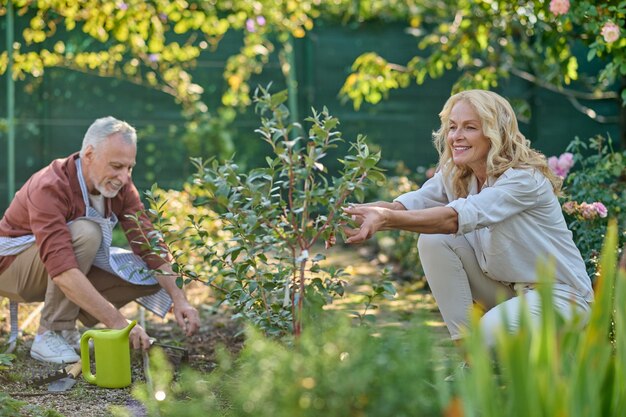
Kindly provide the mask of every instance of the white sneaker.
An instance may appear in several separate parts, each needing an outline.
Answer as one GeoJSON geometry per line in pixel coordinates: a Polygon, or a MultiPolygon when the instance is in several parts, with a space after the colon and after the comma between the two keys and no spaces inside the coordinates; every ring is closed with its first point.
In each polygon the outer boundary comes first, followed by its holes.
{"type": "Polygon", "coordinates": [[[73,363],[79,361],[80,358],[73,349],[61,335],[49,329],[33,341],[30,352],[31,357],[41,361],[61,364],[64,363],[73,363]]]}
{"type": "Polygon", "coordinates": [[[76,328],[71,330],[62,330],[61,335],[70,346],[78,353],[80,352],[80,346],[81,334],[76,328]]]}

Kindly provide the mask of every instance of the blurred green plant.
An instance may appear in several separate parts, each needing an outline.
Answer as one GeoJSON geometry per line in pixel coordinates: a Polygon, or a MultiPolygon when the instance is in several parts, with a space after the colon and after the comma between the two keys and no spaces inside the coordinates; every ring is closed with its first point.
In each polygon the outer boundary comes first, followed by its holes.
{"type": "Polygon", "coordinates": [[[616,151],[612,147],[610,138],[597,136],[586,141],[575,138],[565,150],[572,153],[574,165],[573,169],[565,178],[561,200],[568,225],[573,234],[573,238],[585,261],[589,275],[594,278],[598,270],[598,261],[609,218],[617,219],[621,232],[618,238],[621,247],[626,243],[626,151],[616,151]],[[589,204],[600,203],[606,208],[606,212],[599,215],[590,210],[589,204]]]}
{"type": "Polygon", "coordinates": [[[622,371],[626,365],[626,311],[623,307],[626,302],[626,270],[617,268],[618,223],[613,219],[608,226],[600,263],[600,274],[596,283],[596,297],[587,326],[576,320],[568,324],[562,323],[551,301],[551,291],[555,270],[550,264],[539,267],[542,318],[539,324],[531,324],[526,305],[522,305],[520,330],[512,334],[502,331],[493,350],[484,345],[478,322],[479,314],[475,315],[472,329],[465,344],[471,368],[459,378],[463,405],[463,416],[500,417],[554,416],[591,417],[621,416],[626,408],[626,384],[622,371]],[[613,341],[609,335],[614,324],[615,331],[613,341]]]}
{"type": "MultiPolygon", "coordinates": [[[[11,0],[19,20],[24,15],[25,26],[18,35],[12,52],[14,57],[13,76],[22,80],[27,74],[39,78],[49,67],[63,67],[100,76],[122,78],[132,83],[161,91],[174,97],[188,110],[202,112],[207,110],[201,99],[203,88],[194,82],[189,70],[203,51],[216,49],[223,37],[230,31],[243,33],[243,44],[239,52],[227,58],[224,76],[227,88],[222,97],[222,103],[226,106],[238,107],[251,104],[248,80],[252,74],[259,73],[275,48],[274,43],[285,44],[290,36],[301,37],[314,26],[312,19],[318,12],[311,2],[284,2],[262,1],[252,3],[247,1],[208,2],[161,0],[142,2],[110,0],[71,0],[38,2],[29,0],[11,0]]],[[[8,57],[4,50],[0,55],[0,75],[7,69],[8,57]]],[[[7,1],[0,5],[0,17],[7,13],[7,1]]]]}
{"type": "MultiPolygon", "coordinates": [[[[618,268],[618,226],[614,219],[608,226],[600,263],[600,275],[595,285],[596,298],[587,324],[579,318],[564,323],[554,308],[551,295],[555,271],[551,263],[538,265],[542,316],[539,323],[531,323],[527,306],[522,302],[520,327],[514,334],[502,329],[493,348],[486,346],[479,325],[481,311],[474,310],[471,330],[463,343],[470,366],[449,383],[444,378],[450,368],[423,327],[410,325],[405,328],[350,326],[345,315],[328,311],[303,328],[302,336],[289,345],[271,338],[252,327],[248,327],[245,347],[236,357],[220,352],[217,368],[208,375],[184,370],[176,383],[164,355],[157,350],[152,350],[153,384],[134,386],[133,393],[145,406],[149,416],[204,416],[208,410],[218,416],[378,416],[476,416],[485,417],[570,416],[574,417],[619,416],[626,407],[626,383],[621,372],[626,364],[626,311],[622,307],[626,302],[626,267],[618,268]]],[[[128,411],[117,409],[115,416],[130,416],[128,411]]]]}
{"type": "Polygon", "coordinates": [[[172,374],[161,353],[153,352],[151,361],[155,381],[153,386],[141,385],[134,387],[133,393],[146,407],[149,416],[205,416],[210,409],[211,415],[224,417],[247,416],[263,417],[324,416],[330,417],[373,416],[379,417],[440,416],[450,402],[452,386],[443,380],[446,370],[446,363],[434,346],[426,328],[416,325],[401,329],[388,327],[380,329],[351,325],[345,315],[326,311],[323,320],[307,325],[293,346],[287,346],[248,326],[245,346],[236,358],[225,352],[220,353],[216,369],[209,374],[201,374],[187,370],[183,371],[178,381],[172,383],[172,374]]]}
{"type": "Polygon", "coordinates": [[[0,353],[0,371],[8,369],[12,366],[12,363],[15,358],[15,354],[0,353]]]}
{"type": "Polygon", "coordinates": [[[210,208],[206,203],[211,194],[200,185],[195,183],[185,183],[181,191],[160,189],[156,184],[146,192],[146,197],[149,203],[148,211],[152,218],[157,233],[149,237],[152,241],[153,248],[159,252],[164,249],[157,243],[162,239],[167,245],[168,251],[174,258],[173,268],[180,276],[178,283],[181,287],[193,281],[201,281],[205,284],[223,291],[222,287],[226,285],[215,262],[209,262],[216,253],[223,253],[233,245],[229,243],[233,236],[225,227],[224,223],[217,213],[210,208]]]}
{"type": "MultiPolygon", "coordinates": [[[[205,113],[208,109],[202,100],[203,88],[194,82],[190,71],[202,53],[215,52],[224,37],[233,32],[242,35],[241,47],[238,52],[227,57],[223,72],[225,87],[220,100],[225,107],[241,108],[252,104],[249,81],[252,76],[261,72],[273,53],[278,49],[280,55],[289,54],[291,38],[302,38],[313,29],[315,20],[323,15],[329,18],[348,20],[375,19],[381,17],[394,20],[406,15],[408,8],[395,2],[362,1],[357,9],[352,0],[339,0],[331,3],[312,0],[287,1],[261,0],[253,2],[245,0],[233,0],[214,2],[163,0],[140,2],[125,0],[57,0],[42,2],[31,0],[11,0],[19,28],[13,48],[13,77],[23,79],[28,75],[40,78],[48,67],[63,67],[104,77],[115,77],[171,95],[189,112],[205,113]]],[[[6,71],[8,60],[7,51],[0,52],[0,75],[6,71]]],[[[286,57],[281,56],[281,69],[287,76],[291,65],[286,57]]],[[[0,4],[0,16],[6,16],[8,1],[0,4]]]]}
{"type": "Polygon", "coordinates": [[[385,267],[382,271],[382,275],[379,282],[375,282],[372,286],[372,290],[367,293],[363,292],[360,294],[364,297],[363,302],[364,306],[362,312],[355,311],[351,314],[359,320],[360,325],[365,325],[376,321],[376,316],[368,312],[376,309],[379,307],[374,302],[381,298],[389,300],[393,299],[396,295],[396,290],[390,279],[391,270],[385,267]]]}
{"type": "MultiPolygon", "coordinates": [[[[201,100],[203,88],[194,82],[189,71],[201,53],[215,50],[230,31],[244,35],[239,52],[227,58],[223,75],[226,87],[221,100],[225,107],[238,107],[251,105],[249,81],[252,75],[260,73],[275,50],[288,54],[290,38],[302,38],[313,29],[318,19],[335,20],[345,24],[372,21],[407,22],[407,32],[419,38],[418,48],[425,56],[416,56],[405,64],[391,63],[373,51],[356,58],[352,70],[341,91],[359,107],[363,101],[377,103],[394,89],[407,87],[413,80],[420,84],[428,77],[437,78],[452,70],[461,71],[456,90],[470,87],[493,88],[503,79],[513,75],[566,95],[586,114],[599,120],[601,116],[585,110],[578,100],[620,99],[618,93],[612,90],[615,80],[626,75],[626,39],[623,35],[626,11],[626,2],[617,0],[603,2],[554,0],[467,2],[428,0],[402,2],[394,0],[336,0],[330,3],[311,0],[260,1],[235,0],[212,2],[157,0],[151,2],[76,0],[37,2],[33,0],[11,0],[19,18],[26,20],[14,46],[14,77],[21,78],[28,74],[39,78],[48,67],[65,67],[102,76],[124,78],[131,82],[160,90],[173,96],[187,108],[202,107],[194,110],[207,111],[201,100]],[[574,51],[582,45],[587,48],[587,60],[597,62],[601,70],[587,69],[583,73],[574,51]],[[563,88],[580,79],[581,92],[563,88]]],[[[4,51],[0,56],[0,75],[6,70],[8,55],[4,51]]],[[[288,72],[290,65],[285,58],[280,68],[288,72]]],[[[5,1],[0,7],[0,16],[6,15],[5,1]]]]}
{"type": "Polygon", "coordinates": [[[17,400],[2,392],[0,392],[0,417],[63,417],[63,415],[51,409],[45,409],[35,405],[29,404],[25,402],[17,400]]]}
{"type": "Polygon", "coordinates": [[[155,243],[161,236],[169,245],[184,241],[185,247],[174,251],[174,268],[185,281],[199,278],[213,285],[220,285],[228,303],[234,307],[238,317],[245,317],[270,334],[300,333],[305,302],[313,312],[344,293],[343,280],[347,274],[342,268],[320,266],[325,255],[313,253],[315,243],[322,241],[331,247],[342,232],[342,223],[349,221],[341,209],[348,198],[362,199],[366,183],[385,178],[377,166],[381,153],[370,153],[365,137],[360,135],[351,145],[348,154],[340,162],[343,168],[337,177],[330,177],[322,161],[343,137],[336,128],[339,121],[325,110],[306,119],[310,126],[306,132],[300,123],[291,122],[289,110],[284,104],[287,99],[287,91],[271,94],[267,89],[259,88],[255,94],[256,107],[263,125],[256,131],[272,149],[273,157],[267,157],[267,166],[242,173],[237,165],[230,161],[225,162],[193,160],[198,169],[193,188],[188,188],[195,205],[210,207],[223,228],[231,237],[228,245],[208,239],[212,234],[206,227],[214,227],[215,222],[202,223],[208,215],[187,215],[188,224],[181,229],[168,220],[169,213],[154,191],[148,197],[158,234],[150,237],[155,243]],[[210,266],[211,271],[196,271],[188,265],[188,253],[202,260],[196,263],[210,266]],[[201,272],[211,273],[202,279],[201,272]]]}

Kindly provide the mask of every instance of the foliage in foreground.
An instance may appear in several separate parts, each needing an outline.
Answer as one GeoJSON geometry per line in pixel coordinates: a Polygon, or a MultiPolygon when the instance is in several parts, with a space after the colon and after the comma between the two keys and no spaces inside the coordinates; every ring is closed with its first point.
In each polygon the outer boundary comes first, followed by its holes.
{"type": "MultiPolygon", "coordinates": [[[[475,326],[467,344],[472,369],[461,378],[461,397],[463,401],[464,416],[499,417],[504,415],[512,417],[542,416],[599,417],[622,416],[626,407],[626,380],[623,375],[626,361],[626,269],[617,269],[617,238],[618,230],[614,220],[608,229],[600,264],[601,273],[596,284],[596,298],[589,323],[582,332],[580,323],[564,326],[559,324],[559,319],[551,302],[551,281],[545,280],[540,287],[543,315],[542,320],[535,331],[531,331],[531,325],[525,308],[526,321],[522,323],[521,330],[513,335],[501,333],[493,353],[484,345],[478,326],[475,326]],[[609,335],[614,325],[614,339],[609,335]],[[492,363],[494,356],[497,367],[492,363]]],[[[546,268],[541,271],[543,277],[553,276],[554,272],[546,268]]]]}
{"type": "Polygon", "coordinates": [[[307,325],[294,346],[288,346],[249,328],[245,346],[236,359],[222,352],[216,369],[210,375],[184,371],[177,382],[171,383],[171,370],[164,366],[161,354],[153,356],[155,382],[153,386],[142,385],[134,388],[134,395],[143,402],[151,416],[196,416],[315,417],[324,416],[331,417],[374,416],[379,417],[440,416],[450,400],[450,386],[444,381],[445,367],[425,328],[384,328],[374,334],[372,328],[351,326],[346,319],[338,319],[338,315],[328,312],[324,319],[324,325],[307,325]]]}
{"type": "MultiPolygon", "coordinates": [[[[178,381],[173,382],[171,370],[161,354],[155,352],[152,360],[154,384],[134,387],[134,395],[145,405],[149,416],[290,416],[437,416],[441,415],[495,417],[505,416],[520,417],[536,416],[607,417],[620,416],[626,407],[626,383],[622,372],[626,363],[626,268],[617,269],[617,227],[613,221],[608,230],[601,262],[601,274],[596,284],[597,293],[589,324],[582,330],[580,321],[565,325],[559,321],[550,297],[554,271],[547,267],[540,268],[543,318],[532,330],[524,305],[521,312],[526,318],[515,334],[500,333],[494,350],[487,347],[482,339],[476,314],[472,332],[465,343],[471,368],[457,374],[454,382],[444,382],[446,365],[424,328],[380,328],[374,334],[372,328],[352,327],[329,312],[314,326],[307,326],[294,345],[286,345],[249,328],[244,349],[236,359],[222,352],[215,371],[207,375],[185,370],[178,381]]],[[[117,416],[127,415],[124,410],[117,410],[117,416]]]]}
{"type": "MultiPolygon", "coordinates": [[[[185,189],[193,204],[210,210],[188,216],[181,228],[180,221],[169,221],[173,217],[180,217],[153,191],[148,196],[155,226],[173,251],[175,259],[174,268],[187,281],[198,279],[221,290],[224,300],[233,306],[237,314],[268,333],[279,335],[290,333],[300,334],[304,307],[318,309],[343,293],[343,278],[347,275],[343,270],[322,265],[325,256],[317,251],[321,242],[331,247],[342,232],[342,224],[350,220],[343,214],[342,207],[347,200],[362,197],[367,182],[385,179],[377,165],[381,153],[370,152],[365,137],[360,135],[351,143],[348,152],[340,161],[342,168],[336,177],[330,176],[324,161],[343,139],[337,128],[339,121],[325,110],[306,119],[307,126],[294,122],[286,105],[287,91],[271,94],[261,87],[254,96],[262,125],[256,131],[271,149],[271,156],[266,158],[267,166],[244,173],[231,160],[224,163],[195,161],[198,168],[193,187],[185,189]],[[228,244],[214,239],[216,233],[206,218],[212,214],[229,238],[228,244]],[[206,265],[198,271],[197,264],[206,265]]],[[[163,251],[156,244],[152,250],[163,251]]]]}
{"type": "Polygon", "coordinates": [[[51,409],[44,409],[38,406],[30,405],[25,402],[17,400],[2,392],[0,392],[0,417],[63,417],[63,415],[51,409]]]}
{"type": "Polygon", "coordinates": [[[609,217],[617,219],[618,227],[622,232],[618,235],[618,247],[623,247],[626,243],[626,151],[617,151],[612,148],[610,139],[598,136],[585,141],[575,138],[566,149],[570,154],[574,170],[568,175],[567,169],[560,174],[565,178],[561,200],[569,228],[572,232],[574,240],[586,263],[589,275],[595,278],[597,272],[598,260],[609,217]],[[588,210],[591,205],[600,203],[606,209],[599,215],[592,210],[588,210]]]}

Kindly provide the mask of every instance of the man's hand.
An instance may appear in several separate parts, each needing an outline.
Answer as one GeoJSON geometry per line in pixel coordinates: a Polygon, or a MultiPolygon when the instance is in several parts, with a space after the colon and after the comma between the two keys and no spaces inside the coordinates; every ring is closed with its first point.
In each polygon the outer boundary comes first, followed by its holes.
{"type": "Polygon", "coordinates": [[[175,318],[180,328],[184,331],[186,336],[190,336],[194,334],[199,328],[199,315],[198,311],[187,302],[180,302],[174,304],[174,312],[175,318]]]}
{"type": "Polygon", "coordinates": [[[129,336],[129,340],[130,344],[133,349],[142,349],[143,351],[147,351],[151,345],[149,337],[146,332],[140,325],[136,324],[131,330],[129,336]]]}
{"type": "Polygon", "coordinates": [[[156,278],[160,285],[168,292],[174,303],[174,313],[176,321],[186,336],[192,336],[199,328],[199,315],[197,310],[189,304],[183,290],[176,285],[176,278],[177,274],[174,273],[170,264],[164,263],[158,269],[163,273],[156,274],[156,278]]]}

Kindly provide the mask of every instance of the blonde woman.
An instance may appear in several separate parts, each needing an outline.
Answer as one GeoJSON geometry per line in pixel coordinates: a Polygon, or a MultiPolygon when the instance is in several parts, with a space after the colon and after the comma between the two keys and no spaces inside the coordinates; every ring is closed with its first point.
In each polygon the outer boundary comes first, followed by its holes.
{"type": "Polygon", "coordinates": [[[535,287],[537,281],[536,266],[538,261],[552,259],[556,265],[556,280],[553,293],[554,305],[566,321],[576,316],[584,320],[589,316],[593,290],[581,256],[566,225],[557,196],[562,182],[549,169],[544,156],[531,148],[525,137],[520,133],[514,112],[507,100],[495,93],[481,90],[471,90],[456,94],[449,98],[440,114],[441,128],[433,134],[434,143],[440,156],[437,173],[419,189],[402,195],[392,202],[380,202],[351,206],[344,210],[360,225],[357,229],[346,228],[347,243],[360,243],[380,230],[399,229],[421,233],[417,247],[427,280],[453,340],[462,338],[468,324],[470,308],[475,301],[487,311],[481,319],[481,328],[488,344],[494,344],[497,329],[504,325],[512,332],[519,326],[520,297],[525,297],[534,324],[540,321],[540,299],[535,287]]]}

